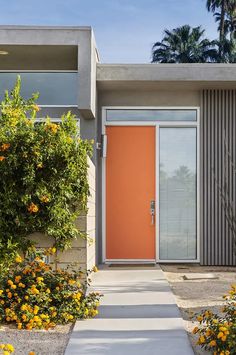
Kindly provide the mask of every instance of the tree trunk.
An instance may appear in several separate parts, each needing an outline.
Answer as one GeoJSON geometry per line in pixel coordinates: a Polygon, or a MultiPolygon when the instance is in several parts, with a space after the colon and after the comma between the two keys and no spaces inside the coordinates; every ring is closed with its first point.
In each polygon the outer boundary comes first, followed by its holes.
{"type": "Polygon", "coordinates": [[[222,0],[221,5],[221,16],[220,25],[219,42],[219,49],[220,61],[223,61],[224,48],[225,32],[225,22],[226,4],[226,0],[222,0]]]}

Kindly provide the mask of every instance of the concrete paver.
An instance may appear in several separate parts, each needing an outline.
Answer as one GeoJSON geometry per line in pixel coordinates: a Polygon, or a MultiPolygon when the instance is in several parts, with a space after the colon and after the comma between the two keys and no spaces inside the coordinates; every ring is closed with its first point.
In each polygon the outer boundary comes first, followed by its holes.
{"type": "Polygon", "coordinates": [[[92,290],[98,291],[104,294],[101,304],[98,316],[94,319],[76,322],[65,355],[72,355],[164,355],[193,355],[193,351],[184,328],[182,319],[175,301],[175,299],[161,269],[157,266],[153,267],[125,267],[110,268],[104,265],[101,270],[94,275],[92,290]]]}

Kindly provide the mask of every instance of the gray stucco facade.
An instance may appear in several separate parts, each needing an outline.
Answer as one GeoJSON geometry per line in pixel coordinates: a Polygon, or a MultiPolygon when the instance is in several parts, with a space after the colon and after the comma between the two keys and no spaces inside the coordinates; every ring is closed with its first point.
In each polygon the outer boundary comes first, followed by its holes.
{"type": "MultiPolygon", "coordinates": [[[[212,173],[212,163],[217,162],[217,177],[223,174],[224,169],[222,148],[224,133],[229,143],[231,154],[235,163],[236,109],[236,64],[228,64],[104,64],[100,63],[93,32],[90,27],[46,27],[0,26],[0,50],[9,52],[9,55],[0,56],[0,72],[75,72],[78,78],[77,102],[73,105],[50,105],[45,103],[40,112],[42,116],[60,117],[62,113],[70,109],[74,113],[80,118],[80,127],[82,138],[95,139],[93,163],[95,167],[96,185],[96,262],[103,262],[102,251],[104,247],[104,238],[102,225],[104,221],[103,198],[104,181],[103,168],[103,160],[99,144],[103,133],[103,120],[102,113],[104,107],[147,107],[184,108],[198,107],[200,111],[200,168],[198,172],[200,176],[199,225],[200,242],[199,247],[200,253],[199,260],[202,265],[235,265],[236,261],[232,235],[228,226],[217,187],[217,183],[212,173]]],[[[230,188],[230,198],[235,207],[235,175],[232,168],[228,167],[227,177],[230,188]]]]}

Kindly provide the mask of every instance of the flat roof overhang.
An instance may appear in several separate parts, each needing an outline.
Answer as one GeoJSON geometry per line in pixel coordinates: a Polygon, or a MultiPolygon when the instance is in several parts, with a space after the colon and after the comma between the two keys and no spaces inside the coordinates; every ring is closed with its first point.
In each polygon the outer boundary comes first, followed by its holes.
{"type": "Polygon", "coordinates": [[[83,117],[91,119],[95,118],[96,110],[96,64],[99,59],[93,32],[92,27],[62,26],[5,26],[0,26],[0,51],[8,51],[9,55],[0,55],[0,70],[74,70],[78,71],[79,80],[78,81],[78,108],[83,117]],[[10,57],[10,53],[16,53],[16,58],[10,57]],[[26,55],[27,51],[28,57],[26,55]]]}
{"type": "Polygon", "coordinates": [[[18,71],[25,70],[29,71],[40,70],[73,70],[78,71],[78,46],[74,45],[18,45],[0,45],[0,50],[9,54],[5,55],[0,55],[0,70],[11,71],[13,70],[18,71]]]}
{"type": "Polygon", "coordinates": [[[135,91],[146,90],[144,91],[157,89],[166,90],[186,89],[197,90],[210,88],[219,89],[227,88],[232,89],[236,89],[236,64],[203,63],[205,64],[97,64],[97,85],[100,90],[133,90],[135,91]]]}

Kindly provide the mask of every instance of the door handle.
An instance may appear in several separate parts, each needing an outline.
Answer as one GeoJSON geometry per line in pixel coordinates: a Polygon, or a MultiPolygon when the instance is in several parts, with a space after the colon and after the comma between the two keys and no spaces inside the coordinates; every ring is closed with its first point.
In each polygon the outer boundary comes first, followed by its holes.
{"type": "Polygon", "coordinates": [[[150,203],[150,207],[151,221],[151,225],[154,225],[155,223],[155,200],[151,200],[150,203]]]}

